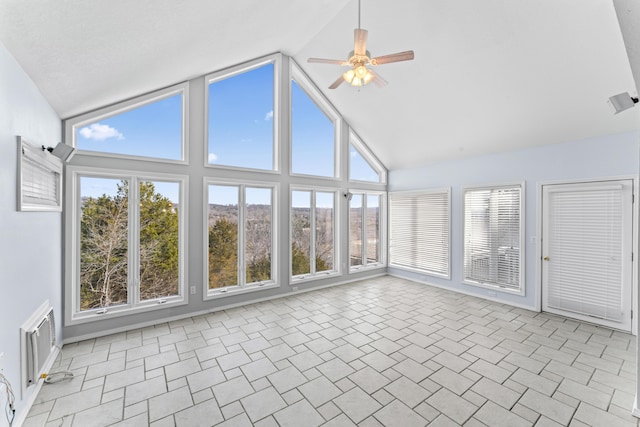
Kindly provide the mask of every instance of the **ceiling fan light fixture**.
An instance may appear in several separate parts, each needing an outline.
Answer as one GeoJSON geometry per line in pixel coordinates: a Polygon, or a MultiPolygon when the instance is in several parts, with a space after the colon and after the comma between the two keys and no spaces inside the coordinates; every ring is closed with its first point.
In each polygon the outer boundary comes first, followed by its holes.
{"type": "Polygon", "coordinates": [[[361,65],[349,70],[343,74],[343,79],[348,83],[354,86],[358,87],[363,86],[373,81],[374,75],[363,65],[361,65]]]}

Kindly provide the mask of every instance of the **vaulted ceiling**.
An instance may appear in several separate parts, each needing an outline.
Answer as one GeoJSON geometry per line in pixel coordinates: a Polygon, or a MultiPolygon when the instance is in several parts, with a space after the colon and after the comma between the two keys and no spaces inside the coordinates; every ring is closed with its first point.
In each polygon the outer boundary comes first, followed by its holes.
{"type": "MultiPolygon", "coordinates": [[[[445,1],[405,0],[362,0],[362,27],[369,30],[368,48],[374,56],[413,49],[416,60],[379,66],[376,70],[390,83],[385,89],[370,85],[359,90],[344,84],[334,91],[326,88],[344,71],[337,65],[307,64],[307,57],[344,58],[353,47],[353,30],[357,25],[358,0],[222,0],[218,1],[196,0],[36,0],[1,0],[0,5],[0,39],[41,90],[62,119],[276,51],[292,56],[388,168],[397,169],[496,152],[640,129],[640,108],[613,116],[606,102],[609,96],[622,92],[638,93],[613,2],[606,0],[467,0],[445,1]]],[[[639,8],[626,0],[616,0],[621,21],[638,22],[639,8]]]]}

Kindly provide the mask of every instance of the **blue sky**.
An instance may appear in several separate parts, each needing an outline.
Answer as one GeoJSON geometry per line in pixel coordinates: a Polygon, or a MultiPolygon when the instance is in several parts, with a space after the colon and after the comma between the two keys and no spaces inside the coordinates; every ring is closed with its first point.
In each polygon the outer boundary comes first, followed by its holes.
{"type": "MultiPolygon", "coordinates": [[[[269,170],[273,168],[273,148],[274,118],[273,64],[269,64],[210,84],[208,90],[209,113],[208,124],[208,159],[210,164],[269,170]]],[[[137,108],[78,128],[77,135],[78,149],[177,160],[181,158],[181,137],[182,95],[174,95],[137,108]]],[[[325,176],[334,176],[334,127],[332,122],[303,90],[292,81],[292,173],[325,176]]],[[[350,150],[351,171],[349,176],[353,179],[377,181],[377,175],[351,145],[350,150]]],[[[114,193],[115,185],[105,185],[107,180],[83,180],[82,195],[95,196],[114,193]]],[[[158,190],[177,203],[177,193],[169,186],[158,183],[158,190]]]]}

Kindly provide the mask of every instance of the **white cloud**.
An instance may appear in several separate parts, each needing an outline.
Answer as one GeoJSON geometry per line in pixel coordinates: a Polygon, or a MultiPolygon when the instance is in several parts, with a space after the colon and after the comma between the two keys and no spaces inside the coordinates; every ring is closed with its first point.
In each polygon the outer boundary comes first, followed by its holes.
{"type": "Polygon", "coordinates": [[[267,113],[266,114],[264,120],[267,121],[272,120],[273,118],[274,113],[273,110],[272,110],[267,113]]]}
{"type": "Polygon", "coordinates": [[[218,156],[214,153],[209,153],[208,158],[208,162],[210,163],[214,163],[218,160],[218,156]]]}
{"type": "Polygon", "coordinates": [[[116,129],[112,127],[98,123],[94,123],[87,127],[80,129],[80,135],[88,139],[92,139],[97,141],[101,141],[112,138],[116,138],[117,140],[121,140],[125,139],[123,134],[116,129]]]}

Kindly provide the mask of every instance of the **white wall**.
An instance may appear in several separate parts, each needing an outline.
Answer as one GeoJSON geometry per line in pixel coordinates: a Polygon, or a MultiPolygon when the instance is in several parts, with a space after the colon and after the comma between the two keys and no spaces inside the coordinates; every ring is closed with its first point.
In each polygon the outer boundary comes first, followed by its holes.
{"type": "MultiPolygon", "coordinates": [[[[4,353],[2,364],[5,375],[11,383],[16,393],[16,420],[25,415],[26,405],[34,386],[23,397],[20,392],[20,327],[46,299],[54,306],[56,319],[62,319],[61,294],[61,213],[16,212],[16,194],[17,134],[31,142],[51,146],[60,141],[61,133],[61,121],[34,84],[4,46],[0,44],[0,353],[4,353]]],[[[4,415],[5,397],[3,393],[0,397],[0,426],[7,425],[4,415]]],[[[56,331],[58,342],[62,339],[60,321],[56,331]]]]}
{"type": "Polygon", "coordinates": [[[638,175],[639,165],[640,132],[632,132],[577,141],[467,159],[408,170],[392,170],[389,175],[389,191],[451,187],[452,202],[451,227],[451,280],[411,273],[391,267],[389,273],[399,275],[487,298],[490,290],[462,284],[462,238],[463,234],[462,201],[462,188],[467,186],[521,182],[525,181],[525,270],[526,292],[523,297],[497,291],[497,299],[509,303],[534,309],[540,297],[537,291],[538,274],[536,270],[537,238],[533,242],[531,238],[535,236],[539,209],[537,197],[538,183],[557,180],[573,180],[638,175]]]}

